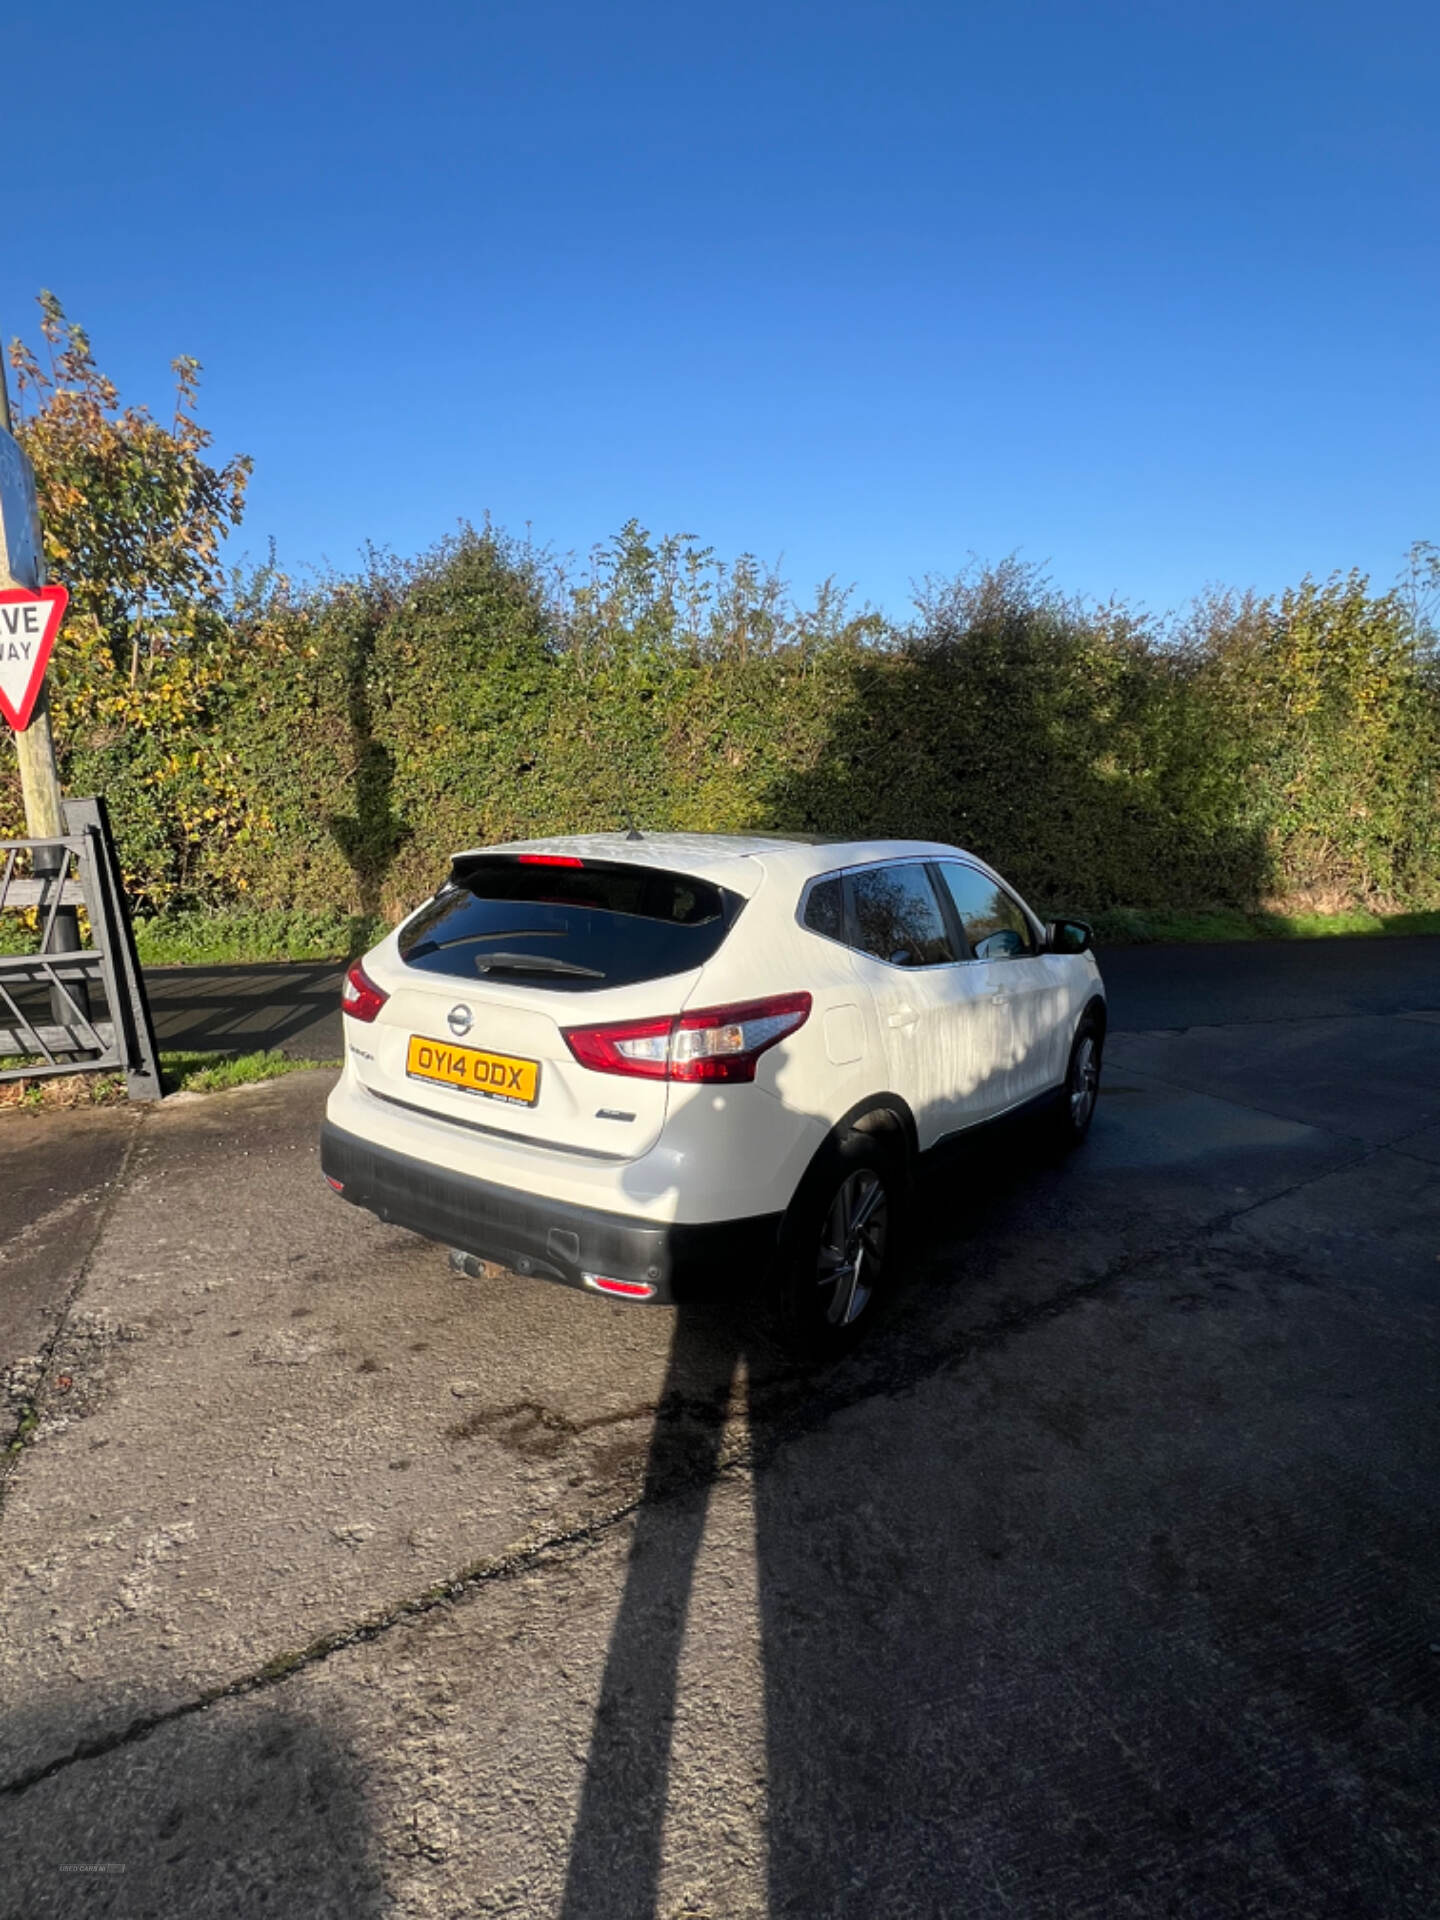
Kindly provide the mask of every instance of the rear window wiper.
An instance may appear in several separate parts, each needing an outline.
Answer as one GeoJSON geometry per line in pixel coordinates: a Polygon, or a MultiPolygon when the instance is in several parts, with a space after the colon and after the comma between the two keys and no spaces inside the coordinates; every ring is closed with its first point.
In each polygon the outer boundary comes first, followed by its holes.
{"type": "Polygon", "coordinates": [[[476,971],[482,974],[494,971],[553,974],[602,980],[606,977],[603,971],[548,956],[501,952],[475,956],[474,963],[476,971]]]}
{"type": "Polygon", "coordinates": [[[461,945],[472,944],[499,937],[560,938],[568,937],[566,930],[538,928],[534,929],[512,928],[501,934],[492,933],[466,934],[443,940],[425,939],[410,947],[403,957],[412,959],[461,945]]]}

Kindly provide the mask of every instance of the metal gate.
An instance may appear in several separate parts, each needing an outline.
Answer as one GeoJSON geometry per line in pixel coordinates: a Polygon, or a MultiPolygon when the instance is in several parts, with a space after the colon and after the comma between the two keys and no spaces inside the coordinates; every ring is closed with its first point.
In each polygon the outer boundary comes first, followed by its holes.
{"type": "Polygon", "coordinates": [[[6,931],[4,913],[29,909],[38,912],[39,952],[0,954],[0,1082],[88,1072],[124,1072],[130,1099],[158,1100],[162,1093],[156,1044],[104,799],[82,798],[63,801],[66,834],[61,838],[0,841],[0,936],[6,931]],[[76,908],[85,909],[90,943],[81,944],[76,908]]]}

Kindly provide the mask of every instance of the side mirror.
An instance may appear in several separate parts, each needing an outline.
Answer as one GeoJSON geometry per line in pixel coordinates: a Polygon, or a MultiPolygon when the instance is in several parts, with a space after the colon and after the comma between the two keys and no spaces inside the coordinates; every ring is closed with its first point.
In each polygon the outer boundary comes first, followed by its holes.
{"type": "Polygon", "coordinates": [[[1086,921],[1067,919],[1048,923],[1045,930],[1045,951],[1060,954],[1079,954],[1092,950],[1094,942],[1093,929],[1086,921]]]}

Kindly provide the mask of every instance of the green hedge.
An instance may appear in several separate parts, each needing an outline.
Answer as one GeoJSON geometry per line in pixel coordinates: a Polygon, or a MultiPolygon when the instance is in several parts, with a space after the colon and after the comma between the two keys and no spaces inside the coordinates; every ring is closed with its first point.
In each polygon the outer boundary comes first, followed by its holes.
{"type": "MultiPolygon", "coordinates": [[[[805,612],[786,607],[758,572],[718,570],[700,595],[693,550],[627,529],[594,580],[570,589],[494,530],[465,534],[415,563],[376,559],[363,574],[303,588],[263,574],[236,596],[225,623],[187,653],[159,657],[132,683],[102,645],[56,656],[55,714],[68,790],[107,794],[136,901],[149,914],[244,907],[259,915],[391,916],[430,891],[451,849],[505,837],[623,826],[904,833],[956,841],[989,857],[1040,905],[1084,909],[1427,909],[1440,905],[1440,706],[1433,655],[1394,595],[1372,595],[1359,577],[1301,586],[1274,603],[1211,599],[1179,631],[1162,631],[1121,609],[1076,607],[1014,563],[935,589],[906,629],[849,616],[833,594],[805,612]]],[[[12,825],[20,818],[12,759],[5,796],[12,825]]]]}

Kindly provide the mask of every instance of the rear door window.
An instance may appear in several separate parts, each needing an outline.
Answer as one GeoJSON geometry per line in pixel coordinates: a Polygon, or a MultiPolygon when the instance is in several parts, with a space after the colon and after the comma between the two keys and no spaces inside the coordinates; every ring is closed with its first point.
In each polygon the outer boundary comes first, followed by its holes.
{"type": "Polygon", "coordinates": [[[942,863],[940,870],[950,893],[974,957],[983,960],[1029,957],[1036,951],[1034,934],[1025,912],[1006,888],[974,867],[956,862],[942,863]]]}
{"type": "Polygon", "coordinates": [[[720,947],[744,902],[739,894],[693,876],[625,863],[558,864],[542,859],[498,856],[456,863],[446,887],[404,927],[399,943],[400,958],[413,968],[474,982],[490,979],[573,993],[624,986],[693,970],[708,961],[720,947]]]}
{"type": "Polygon", "coordinates": [[[852,942],[859,950],[895,966],[913,968],[949,963],[956,959],[939,904],[926,869],[922,864],[898,864],[858,870],[849,876],[852,942]]]}

